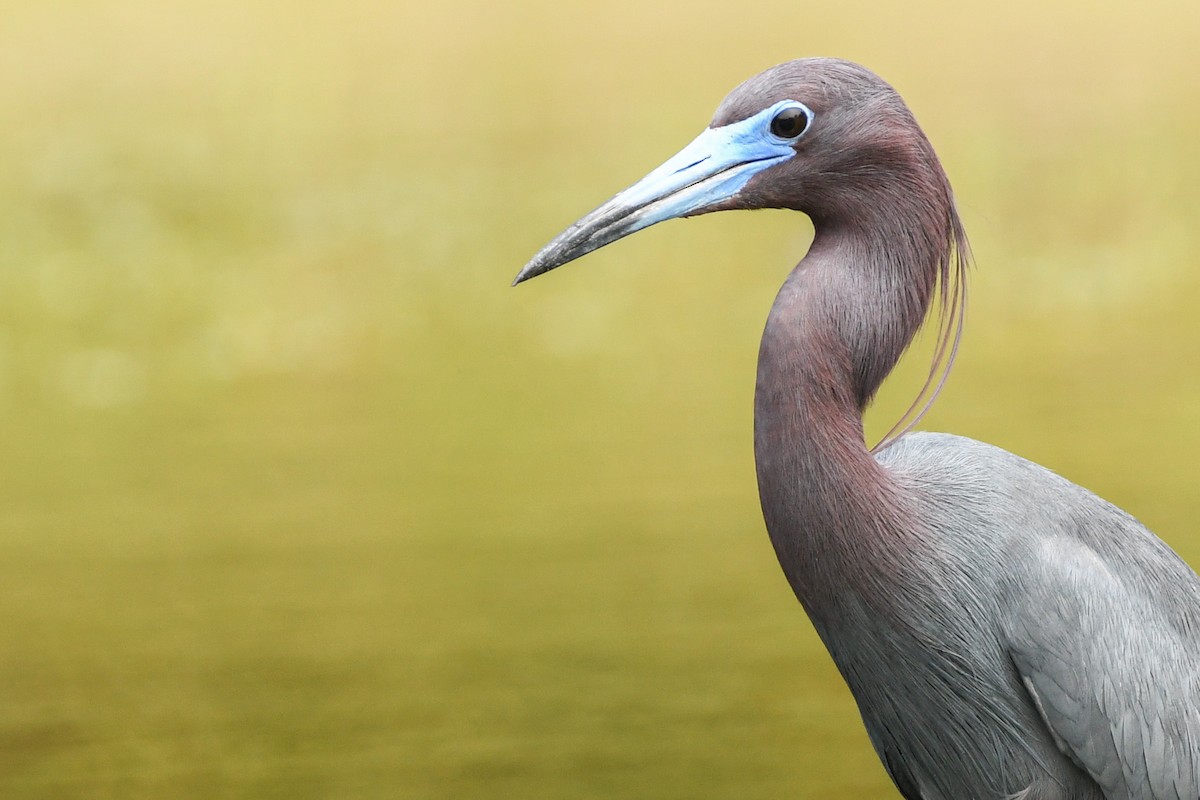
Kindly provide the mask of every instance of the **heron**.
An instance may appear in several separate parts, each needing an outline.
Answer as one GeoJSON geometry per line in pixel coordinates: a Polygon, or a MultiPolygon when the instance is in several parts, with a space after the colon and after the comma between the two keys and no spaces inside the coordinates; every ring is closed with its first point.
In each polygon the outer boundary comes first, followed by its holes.
{"type": "Polygon", "coordinates": [[[906,800],[1197,800],[1200,796],[1200,577],[1172,549],[1131,515],[1040,465],[967,437],[912,430],[940,389],[958,348],[966,297],[967,240],[946,175],[928,139],[895,89],[862,65],[823,58],[787,61],[741,83],[719,105],[708,127],[680,152],[565,230],[534,256],[513,281],[518,284],[661,221],[725,210],[775,208],[804,212],[815,228],[810,248],[786,279],[769,312],[759,350],[754,408],[754,448],[762,516],[782,570],[856,701],[870,741],[896,788],[906,800]],[[939,325],[933,369],[910,413],[874,447],[867,447],[862,419],[873,396],[927,318],[939,325]]]}

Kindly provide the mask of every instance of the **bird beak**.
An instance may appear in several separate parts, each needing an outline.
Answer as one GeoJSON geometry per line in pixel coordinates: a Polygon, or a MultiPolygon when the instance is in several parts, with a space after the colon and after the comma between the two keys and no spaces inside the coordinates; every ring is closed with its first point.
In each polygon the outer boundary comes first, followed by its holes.
{"type": "Polygon", "coordinates": [[[515,285],[560,266],[635,232],[669,219],[700,214],[735,196],[754,175],[795,155],[795,149],[768,133],[764,119],[775,112],[772,108],[740,122],[706,130],[685,148],[642,179],[569,227],[535,255],[513,280],[515,285]]]}

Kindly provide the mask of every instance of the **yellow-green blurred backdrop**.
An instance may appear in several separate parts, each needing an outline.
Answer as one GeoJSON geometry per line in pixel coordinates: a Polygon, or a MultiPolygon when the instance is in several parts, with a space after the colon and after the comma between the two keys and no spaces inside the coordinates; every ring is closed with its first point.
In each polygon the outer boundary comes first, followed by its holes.
{"type": "MultiPolygon", "coordinates": [[[[564,226],[691,140],[729,88],[762,68],[799,55],[837,55],[864,62],[900,88],[936,145],[956,187],[978,262],[960,364],[926,427],[977,436],[1042,462],[1126,507],[1200,564],[1196,452],[1200,445],[1200,15],[1193,0],[1139,2],[680,3],[178,2],[45,0],[0,8],[0,798],[285,798],[896,797],[871,752],[850,699],[778,572],[758,514],[750,441],[756,339],[777,285],[808,244],[809,223],[789,213],[727,214],[658,227],[517,290],[507,285],[527,257],[564,226]]],[[[899,371],[868,422],[877,437],[915,392],[924,368],[919,353],[899,371]]]]}

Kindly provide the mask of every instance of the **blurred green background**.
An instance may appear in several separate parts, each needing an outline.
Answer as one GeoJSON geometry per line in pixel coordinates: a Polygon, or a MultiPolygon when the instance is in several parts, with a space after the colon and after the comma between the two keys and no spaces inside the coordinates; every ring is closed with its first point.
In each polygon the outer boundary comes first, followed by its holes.
{"type": "MultiPolygon", "coordinates": [[[[661,226],[515,291],[507,285],[524,261],[560,229],[690,141],[734,84],[773,63],[804,55],[837,55],[864,62],[900,88],[935,144],[955,185],[976,253],[967,335],[953,380],[924,426],[984,438],[1048,465],[1137,514],[1197,565],[1195,452],[1200,448],[1200,144],[1200,17],[1192,0],[1109,3],[648,3],[170,2],[6,2],[0,27],[0,798],[896,797],[867,743],[852,702],[780,574],[759,518],[751,452],[751,402],[758,335],[778,283],[806,248],[812,228],[794,213],[725,214],[661,226]]],[[[868,418],[873,439],[904,409],[924,374],[923,354],[912,354],[868,418]]]]}

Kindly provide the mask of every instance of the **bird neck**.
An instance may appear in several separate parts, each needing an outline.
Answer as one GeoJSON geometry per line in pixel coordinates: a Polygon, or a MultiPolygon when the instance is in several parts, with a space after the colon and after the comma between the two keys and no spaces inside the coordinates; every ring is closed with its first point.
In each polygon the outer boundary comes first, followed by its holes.
{"type": "Polygon", "coordinates": [[[873,458],[864,442],[862,412],[921,324],[932,287],[907,288],[921,271],[936,274],[937,252],[896,252],[894,225],[886,220],[868,220],[856,228],[817,223],[817,234],[809,253],[786,279],[772,307],[761,344],[755,402],[755,450],[761,500],[767,527],[783,568],[797,595],[815,618],[822,599],[833,596],[859,572],[860,585],[892,559],[886,553],[902,543],[904,502],[890,476],[873,458]]]}

